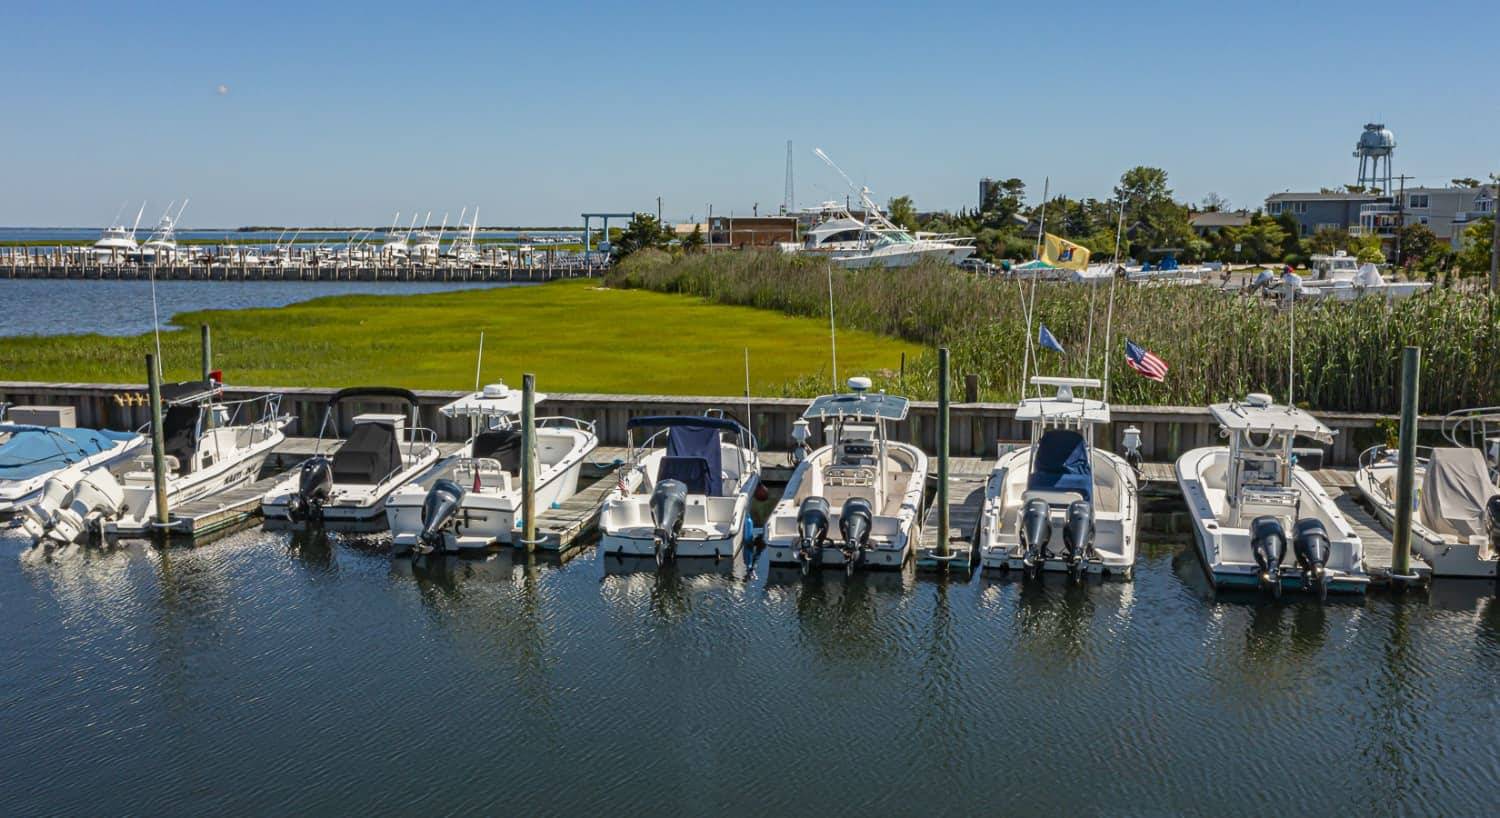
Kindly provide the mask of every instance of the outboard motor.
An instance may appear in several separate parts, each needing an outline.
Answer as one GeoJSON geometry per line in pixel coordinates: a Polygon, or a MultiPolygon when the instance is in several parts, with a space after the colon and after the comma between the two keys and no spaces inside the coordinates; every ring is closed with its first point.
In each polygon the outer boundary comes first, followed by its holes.
{"type": "Polygon", "coordinates": [[[1260,569],[1260,583],[1263,588],[1269,588],[1277,598],[1281,595],[1280,568],[1286,554],[1286,535],[1281,522],[1273,516],[1259,516],[1252,521],[1250,529],[1251,548],[1256,562],[1260,569]]]}
{"type": "Polygon", "coordinates": [[[328,457],[319,455],[304,461],[300,469],[298,493],[288,501],[288,517],[294,521],[303,521],[321,517],[323,505],[331,495],[333,485],[332,462],[328,457]]]}
{"type": "Polygon", "coordinates": [[[824,497],[811,496],[804,499],[798,510],[797,521],[799,534],[797,556],[803,575],[807,575],[816,564],[821,561],[821,553],[828,536],[831,506],[824,497]]]}
{"type": "Polygon", "coordinates": [[[1046,500],[1032,499],[1025,504],[1022,515],[1021,536],[1024,553],[1023,563],[1028,576],[1034,571],[1039,571],[1050,554],[1046,547],[1051,534],[1050,507],[1046,500]]]}
{"type": "Polygon", "coordinates": [[[1500,549],[1500,495],[1495,495],[1490,497],[1485,506],[1485,527],[1489,537],[1491,553],[1492,558],[1500,549]]]}
{"type": "Polygon", "coordinates": [[[1293,545],[1295,557],[1302,570],[1304,588],[1311,589],[1316,588],[1320,599],[1326,599],[1329,579],[1326,566],[1331,550],[1329,538],[1325,527],[1322,522],[1314,518],[1306,518],[1297,522],[1294,529],[1293,545]]]}
{"type": "Polygon", "coordinates": [[[424,500],[421,512],[422,529],[419,536],[419,544],[411,550],[413,555],[426,554],[441,549],[444,543],[444,530],[453,519],[459,509],[465,492],[460,485],[448,478],[435,481],[424,500]]]}
{"type": "Polygon", "coordinates": [[[873,511],[870,501],[861,497],[849,497],[841,508],[839,527],[843,539],[842,550],[845,561],[846,573],[852,575],[856,562],[862,562],[865,548],[867,547],[873,521],[873,511]]]}
{"type": "Polygon", "coordinates": [[[1083,500],[1076,500],[1069,505],[1066,513],[1063,531],[1065,546],[1071,570],[1076,576],[1082,575],[1085,564],[1092,554],[1092,546],[1095,533],[1094,513],[1090,503],[1083,500]]]}
{"type": "Polygon", "coordinates": [[[655,556],[658,566],[675,557],[677,541],[682,529],[688,491],[684,483],[674,479],[666,479],[657,483],[649,501],[649,505],[654,527],[655,556]]]}
{"type": "Polygon", "coordinates": [[[108,469],[99,468],[87,474],[73,488],[68,504],[55,513],[51,527],[46,534],[46,540],[59,545],[64,545],[79,541],[105,517],[118,514],[124,498],[123,490],[108,469]]]}
{"type": "Polygon", "coordinates": [[[67,504],[74,486],[83,477],[76,465],[67,469],[47,479],[37,500],[23,509],[21,515],[21,528],[35,545],[40,543],[53,523],[57,512],[67,504]]]}

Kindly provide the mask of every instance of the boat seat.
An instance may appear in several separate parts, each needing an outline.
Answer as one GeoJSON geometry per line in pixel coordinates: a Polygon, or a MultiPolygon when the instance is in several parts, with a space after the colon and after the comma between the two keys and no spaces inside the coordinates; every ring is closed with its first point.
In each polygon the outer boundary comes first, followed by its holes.
{"type": "Polygon", "coordinates": [[[660,484],[663,480],[674,479],[684,483],[689,494],[708,494],[710,468],[706,459],[699,457],[679,457],[663,456],[660,462],[656,478],[656,484],[660,484]]]}
{"type": "Polygon", "coordinates": [[[1092,467],[1087,443],[1079,432],[1069,429],[1050,429],[1043,434],[1036,446],[1032,461],[1032,470],[1027,483],[1028,492],[1033,491],[1068,493],[1077,493],[1083,500],[1092,500],[1093,478],[1092,467]]]}

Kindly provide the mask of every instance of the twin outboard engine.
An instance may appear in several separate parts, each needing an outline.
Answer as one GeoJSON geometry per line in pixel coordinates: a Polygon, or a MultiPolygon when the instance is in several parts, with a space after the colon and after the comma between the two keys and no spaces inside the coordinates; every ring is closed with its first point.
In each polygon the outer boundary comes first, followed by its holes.
{"type": "Polygon", "coordinates": [[[1484,520],[1489,539],[1492,556],[1500,551],[1500,495],[1495,495],[1490,497],[1486,503],[1484,520]]]}
{"type": "Polygon", "coordinates": [[[688,491],[684,483],[673,478],[658,482],[648,502],[654,526],[655,555],[658,566],[675,557],[677,542],[682,530],[688,491]]]}
{"type": "Polygon", "coordinates": [[[1297,522],[1294,529],[1293,545],[1295,557],[1303,573],[1303,587],[1310,590],[1315,588],[1320,599],[1326,599],[1329,580],[1326,564],[1331,552],[1330,542],[1326,528],[1321,521],[1314,518],[1306,518],[1297,522]]]}
{"type": "Polygon", "coordinates": [[[1045,560],[1051,556],[1047,548],[1051,533],[1050,507],[1046,500],[1040,499],[1033,499],[1026,502],[1022,513],[1021,528],[1021,543],[1024,549],[1023,563],[1028,576],[1041,569],[1045,560]]]}
{"type": "Polygon", "coordinates": [[[418,546],[413,549],[413,554],[425,554],[441,549],[444,544],[444,532],[459,510],[465,491],[460,485],[448,478],[435,481],[424,500],[421,512],[422,529],[420,533],[418,546]]]}
{"type": "Polygon", "coordinates": [[[288,517],[294,521],[303,521],[320,518],[324,505],[331,495],[333,487],[332,461],[325,456],[317,455],[303,462],[300,471],[298,492],[288,501],[288,517]]]}
{"type": "Polygon", "coordinates": [[[839,526],[843,541],[841,549],[845,561],[846,573],[852,575],[856,564],[863,561],[864,551],[867,546],[873,522],[873,509],[869,500],[861,497],[849,497],[841,508],[839,526]]]}
{"type": "Polygon", "coordinates": [[[1252,521],[1250,529],[1250,543],[1253,554],[1260,571],[1259,579],[1262,588],[1269,588],[1277,598],[1281,595],[1280,569],[1286,554],[1287,543],[1285,531],[1278,518],[1271,516],[1259,516],[1252,521]]]}
{"type": "Polygon", "coordinates": [[[1083,500],[1076,500],[1069,505],[1066,513],[1063,531],[1065,547],[1071,572],[1076,576],[1081,575],[1088,559],[1092,556],[1095,531],[1094,513],[1090,503],[1083,500]]]}
{"type": "Polygon", "coordinates": [[[826,499],[818,496],[809,496],[803,500],[798,510],[797,521],[799,535],[798,540],[797,557],[803,576],[807,575],[815,565],[821,562],[822,549],[827,539],[829,528],[831,507],[826,499]]]}
{"type": "Polygon", "coordinates": [[[97,468],[79,477],[69,486],[67,481],[77,474],[62,478],[54,477],[44,485],[43,496],[35,505],[27,509],[22,527],[32,537],[34,545],[64,545],[80,541],[105,518],[119,513],[124,499],[123,489],[107,469],[97,468]]]}

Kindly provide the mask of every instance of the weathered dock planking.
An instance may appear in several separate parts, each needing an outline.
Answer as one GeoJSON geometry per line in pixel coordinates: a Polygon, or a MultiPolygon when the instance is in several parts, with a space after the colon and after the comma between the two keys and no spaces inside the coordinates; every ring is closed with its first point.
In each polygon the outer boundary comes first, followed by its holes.
{"type": "MultiPolygon", "coordinates": [[[[941,531],[939,504],[934,501],[929,507],[923,521],[920,539],[915,556],[917,568],[921,570],[945,570],[966,573],[973,571],[979,562],[976,539],[986,494],[988,472],[964,471],[954,468],[948,477],[949,530],[941,531]],[[938,547],[946,536],[950,554],[945,558],[938,555],[938,547]]],[[[957,466],[958,457],[950,460],[950,467],[957,466]]]]}

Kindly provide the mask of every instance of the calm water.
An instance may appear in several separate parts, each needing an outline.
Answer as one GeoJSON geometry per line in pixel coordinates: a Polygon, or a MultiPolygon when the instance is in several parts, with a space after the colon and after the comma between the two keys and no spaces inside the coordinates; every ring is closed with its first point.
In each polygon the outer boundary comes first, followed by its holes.
{"type": "MultiPolygon", "coordinates": [[[[53,242],[92,241],[99,238],[103,227],[0,227],[0,242],[24,241],[31,242],[53,242]]],[[[221,241],[228,239],[238,242],[260,240],[268,244],[292,239],[293,233],[279,230],[259,231],[245,231],[218,229],[182,229],[175,232],[179,240],[201,240],[221,241]]],[[[582,230],[551,231],[547,230],[515,231],[478,230],[475,237],[482,239],[511,239],[547,237],[560,240],[575,241],[581,236],[582,230]]],[[[299,231],[298,242],[325,241],[332,243],[347,241],[352,235],[350,230],[327,230],[323,231],[299,231]]],[[[145,217],[137,231],[137,239],[144,242],[156,224],[155,218],[145,217]]],[[[410,216],[399,227],[400,233],[407,230],[410,216]]],[[[439,226],[439,220],[430,225],[435,231],[439,226]]],[[[126,224],[135,219],[132,211],[126,224]]],[[[455,222],[450,221],[449,228],[453,227],[455,222]]],[[[366,235],[362,230],[358,235],[366,235]]]]}
{"type": "MultiPolygon", "coordinates": [[[[89,332],[107,335],[129,335],[148,332],[152,329],[152,308],[149,281],[99,281],[31,279],[0,279],[0,303],[7,305],[0,326],[0,337],[19,335],[51,335],[89,332]]],[[[514,285],[489,283],[398,282],[337,282],[265,281],[235,282],[161,281],[156,284],[158,309],[165,327],[176,313],[206,309],[232,309],[280,306],[324,296],[350,294],[414,294],[433,291],[514,285]]]]}
{"type": "Polygon", "coordinates": [[[1323,604],[1213,599],[1188,548],[1160,547],[1143,556],[1134,584],[1029,586],[983,578],[951,584],[888,574],[803,582],[780,574],[630,574],[591,551],[562,567],[510,557],[413,567],[367,546],[318,543],[255,530],[194,550],[129,550],[28,565],[14,536],[0,534],[0,702],[1,814],[747,814],[1055,814],[1059,815],[1490,814],[1500,789],[1500,612],[1489,585],[1445,585],[1437,596],[1323,604]]]}

